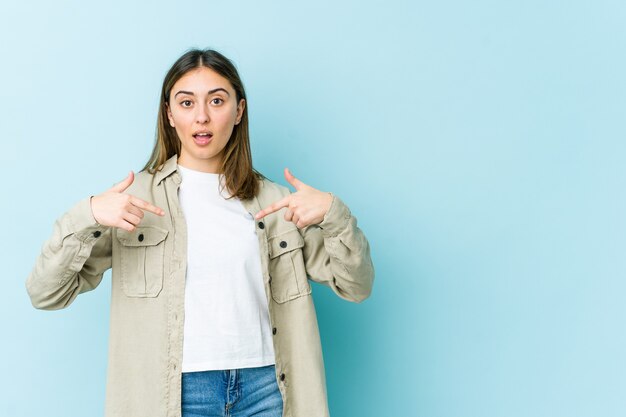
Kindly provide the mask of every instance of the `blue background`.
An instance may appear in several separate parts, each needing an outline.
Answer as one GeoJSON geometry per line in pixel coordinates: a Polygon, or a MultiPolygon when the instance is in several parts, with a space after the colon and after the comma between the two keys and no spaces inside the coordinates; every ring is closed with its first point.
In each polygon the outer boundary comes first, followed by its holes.
{"type": "Polygon", "coordinates": [[[626,408],[626,311],[625,128],[625,5],[617,1],[388,1],[359,2],[159,2],[11,1],[0,5],[1,163],[3,170],[1,259],[4,270],[1,308],[0,414],[8,416],[102,416],[104,404],[110,296],[110,270],[97,290],[81,295],[68,309],[52,312],[34,310],[23,286],[44,241],[51,235],[54,220],[81,198],[102,191],[143,166],[153,146],[160,85],[169,66],[189,47],[214,47],[235,62],[247,88],[255,166],[273,180],[288,186],[281,170],[287,165],[299,179],[321,190],[335,192],[348,204],[370,242],[376,275],[372,296],[360,305],[343,301],[325,287],[313,285],[325,358],[330,409],[333,416],[481,416],[620,416],[626,408]]]}

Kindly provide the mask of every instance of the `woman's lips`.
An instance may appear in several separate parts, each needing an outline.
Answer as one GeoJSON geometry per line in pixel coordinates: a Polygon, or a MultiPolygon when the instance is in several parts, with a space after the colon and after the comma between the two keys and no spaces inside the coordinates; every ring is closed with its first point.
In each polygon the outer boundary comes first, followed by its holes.
{"type": "Polygon", "coordinates": [[[211,142],[213,136],[195,135],[193,137],[196,144],[200,146],[204,146],[211,142]]]}

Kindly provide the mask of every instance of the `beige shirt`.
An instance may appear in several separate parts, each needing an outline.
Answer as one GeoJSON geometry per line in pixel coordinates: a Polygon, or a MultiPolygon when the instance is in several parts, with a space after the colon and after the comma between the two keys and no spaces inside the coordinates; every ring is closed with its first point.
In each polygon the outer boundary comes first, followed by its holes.
{"type": "MultiPolygon", "coordinates": [[[[181,417],[181,371],[183,340],[187,232],[185,220],[179,204],[178,193],[181,177],[177,169],[177,155],[173,155],[154,176],[145,171],[136,174],[133,184],[125,191],[165,209],[165,217],[147,212],[135,232],[99,225],[92,216],[89,198],[83,199],[57,220],[51,237],[45,244],[26,283],[26,288],[34,307],[43,310],[56,310],[68,307],[79,294],[92,290],[98,286],[105,271],[112,267],[109,349],[105,409],[105,417],[181,417]]],[[[316,315],[309,279],[328,286],[343,300],[359,303],[371,294],[375,274],[368,242],[347,206],[332,192],[332,203],[322,222],[299,230],[294,223],[284,220],[285,207],[256,221],[264,284],[272,328],[277,381],[283,400],[283,417],[329,417],[323,357],[316,315]]],[[[291,193],[288,188],[264,179],[257,196],[241,202],[251,215],[291,193]]]]}

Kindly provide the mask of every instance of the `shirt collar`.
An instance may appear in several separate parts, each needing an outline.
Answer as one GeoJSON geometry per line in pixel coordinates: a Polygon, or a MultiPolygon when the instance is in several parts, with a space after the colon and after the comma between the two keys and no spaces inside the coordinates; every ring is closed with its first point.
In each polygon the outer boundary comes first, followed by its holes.
{"type": "Polygon", "coordinates": [[[173,173],[178,171],[177,168],[177,159],[179,155],[175,154],[168,159],[167,159],[163,165],[162,169],[157,171],[155,175],[156,184],[159,184],[163,179],[167,177],[173,173]]]}
{"type": "MultiPolygon", "coordinates": [[[[175,173],[177,174],[175,180],[180,184],[181,177],[177,167],[177,161],[179,155],[175,154],[167,160],[160,171],[156,171],[155,176],[156,185],[158,184],[165,178],[175,173]]],[[[254,215],[261,210],[261,206],[256,196],[255,195],[252,199],[240,200],[246,209],[250,214],[254,215]]],[[[263,181],[259,181],[262,189],[264,185],[263,181]]]]}

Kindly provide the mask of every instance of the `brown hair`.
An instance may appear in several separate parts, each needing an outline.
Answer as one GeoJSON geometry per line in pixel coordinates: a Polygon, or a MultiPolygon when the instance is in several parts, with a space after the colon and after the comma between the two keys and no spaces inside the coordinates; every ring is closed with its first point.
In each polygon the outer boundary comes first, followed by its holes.
{"type": "MultiPolygon", "coordinates": [[[[228,80],[236,92],[237,104],[242,98],[246,99],[244,86],[235,66],[230,60],[220,53],[211,49],[191,49],[186,52],[174,63],[165,76],[162,87],[157,121],[155,146],[148,161],[142,170],[146,170],[152,174],[161,169],[166,160],[176,154],[180,155],[181,144],[175,129],[168,124],[167,107],[170,97],[170,92],[176,82],[189,71],[204,66],[216,72],[228,80]]],[[[247,99],[240,122],[234,126],[231,137],[223,150],[223,159],[220,174],[220,185],[223,176],[231,198],[247,199],[257,195],[259,187],[258,181],[267,177],[253,168],[251,155],[248,124],[248,104],[247,99]]]]}

